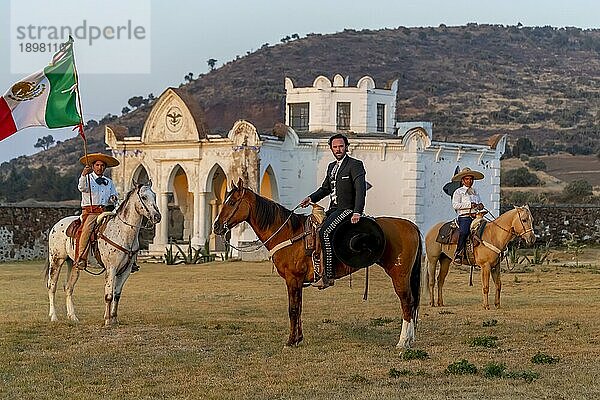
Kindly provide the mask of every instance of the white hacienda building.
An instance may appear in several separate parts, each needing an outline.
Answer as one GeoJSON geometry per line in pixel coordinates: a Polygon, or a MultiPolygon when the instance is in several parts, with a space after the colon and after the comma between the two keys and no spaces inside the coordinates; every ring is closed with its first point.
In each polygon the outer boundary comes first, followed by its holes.
{"type": "MultiPolygon", "coordinates": [[[[450,199],[442,190],[457,166],[481,170],[486,178],[476,184],[486,206],[497,216],[500,208],[500,158],[505,149],[506,136],[493,136],[488,145],[481,145],[433,141],[432,123],[395,122],[397,81],[385,88],[376,88],[373,78],[364,76],[353,86],[339,74],[331,80],[323,76],[316,77],[311,87],[295,87],[291,79],[285,78],[286,100],[285,124],[277,123],[271,132],[259,133],[251,122],[241,120],[235,123],[229,132],[210,132],[204,121],[202,111],[195,102],[178,89],[169,88],[159,97],[145,123],[140,136],[128,136],[126,128],[108,125],[105,132],[105,142],[122,164],[111,172],[120,193],[125,193],[131,181],[151,178],[163,218],[149,247],[150,254],[163,255],[170,238],[190,240],[193,247],[202,246],[208,240],[212,250],[220,250],[223,244],[211,232],[212,222],[218,213],[228,185],[240,177],[255,191],[292,209],[322,182],[327,165],[333,159],[326,140],[335,132],[346,133],[350,142],[349,153],[364,162],[368,181],[373,187],[367,192],[366,213],[373,216],[400,216],[416,222],[424,234],[434,223],[454,217],[450,199]]],[[[247,226],[239,226],[232,234],[232,244],[256,240],[253,232],[247,226]]],[[[327,208],[328,198],[321,202],[327,208]]]]}

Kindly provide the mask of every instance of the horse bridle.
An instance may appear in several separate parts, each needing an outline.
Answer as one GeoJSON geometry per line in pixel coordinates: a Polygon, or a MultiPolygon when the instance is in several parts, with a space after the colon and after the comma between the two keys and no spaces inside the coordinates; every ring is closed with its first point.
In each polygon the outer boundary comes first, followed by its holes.
{"type": "Polygon", "coordinates": [[[223,229],[225,229],[225,233],[221,236],[224,236],[228,231],[229,233],[230,229],[228,225],[229,220],[233,217],[239,208],[243,199],[243,197],[245,193],[245,188],[243,188],[242,195],[241,193],[240,197],[236,203],[233,210],[230,214],[230,215],[223,223],[223,229]]]}
{"type": "MultiPolygon", "coordinates": [[[[519,233],[516,232],[515,228],[511,225],[510,229],[507,229],[503,227],[493,220],[487,220],[491,223],[495,225],[502,230],[516,237],[522,238],[525,235],[530,232],[534,232],[533,226],[529,229],[526,228],[520,216],[520,212],[521,208],[517,207],[517,211],[518,217],[523,229],[523,232],[519,233]]],[[[490,215],[492,215],[491,213],[490,211],[490,215]]]]}
{"type": "MultiPolygon", "coordinates": [[[[230,247],[238,251],[248,253],[256,251],[265,245],[266,248],[266,243],[270,241],[287,223],[290,219],[294,213],[294,211],[300,207],[299,203],[293,210],[291,210],[290,214],[287,218],[277,230],[267,239],[256,246],[254,245],[249,245],[248,248],[240,248],[233,245],[229,244],[230,247]],[[249,247],[255,247],[249,250],[248,249],[249,247]]],[[[228,218],[223,223],[223,228],[225,229],[225,233],[220,236],[225,236],[231,229],[227,226],[228,221],[234,216],[242,202],[244,193],[242,193],[233,210],[228,218]]],[[[245,187],[243,190],[245,191],[245,187]]]]}
{"type": "MultiPolygon", "coordinates": [[[[125,221],[120,217],[118,213],[115,214],[120,221],[126,225],[131,227],[143,229],[147,229],[147,230],[151,229],[156,225],[151,222],[150,221],[150,217],[146,219],[150,222],[146,226],[138,225],[133,225],[125,221]]],[[[149,209],[141,197],[140,192],[141,187],[140,187],[136,189],[136,193],[140,201],[140,202],[146,211],[148,215],[152,215],[149,209]]]]}

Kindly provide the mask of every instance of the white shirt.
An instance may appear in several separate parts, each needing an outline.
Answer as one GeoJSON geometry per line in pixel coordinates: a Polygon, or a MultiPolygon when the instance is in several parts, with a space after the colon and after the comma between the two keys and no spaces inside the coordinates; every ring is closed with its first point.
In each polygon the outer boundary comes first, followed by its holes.
{"type": "Polygon", "coordinates": [[[79,177],[78,184],[78,188],[82,195],[81,206],[98,205],[106,206],[109,202],[110,197],[112,196],[119,197],[113,182],[110,178],[104,176],[102,177],[108,181],[108,185],[99,184],[95,181],[99,176],[94,172],[92,172],[88,175],[79,177]],[[90,204],[90,194],[89,196],[90,189],[88,185],[88,176],[91,184],[92,202],[90,204]]]}
{"type": "Polygon", "coordinates": [[[462,186],[453,193],[452,200],[452,205],[455,210],[459,216],[465,215],[469,215],[473,211],[471,208],[471,203],[475,203],[477,204],[481,203],[481,199],[473,187],[469,188],[462,186]]]}
{"type": "Polygon", "coordinates": [[[342,163],[346,157],[346,155],[344,155],[344,157],[340,160],[336,160],[336,164],[333,168],[331,172],[331,176],[330,178],[332,181],[332,186],[331,184],[332,191],[330,195],[330,200],[332,204],[337,204],[336,183],[337,174],[342,163]]]}

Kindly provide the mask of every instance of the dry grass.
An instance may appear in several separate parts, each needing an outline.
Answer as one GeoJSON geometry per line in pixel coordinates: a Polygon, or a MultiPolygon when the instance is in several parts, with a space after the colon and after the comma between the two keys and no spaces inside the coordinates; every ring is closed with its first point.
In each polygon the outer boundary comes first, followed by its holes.
{"type": "Polygon", "coordinates": [[[399,303],[388,280],[377,267],[371,270],[370,299],[363,303],[364,271],[355,275],[350,288],[347,279],[338,281],[335,287],[321,292],[314,289],[305,290],[303,314],[305,341],[299,348],[283,349],[288,331],[287,298],[283,280],[271,271],[270,263],[234,263],[171,267],[147,264],[126,283],[120,311],[121,326],[111,329],[102,329],[102,278],[84,275],[77,286],[76,303],[81,323],[74,325],[64,320],[64,295],[58,295],[63,319],[54,325],[47,321],[47,300],[40,263],[3,264],[0,268],[0,308],[3,314],[0,331],[0,399],[263,399],[348,398],[371,399],[513,399],[518,398],[583,399],[600,398],[600,275],[596,266],[572,268],[553,266],[536,267],[531,273],[503,273],[503,309],[490,311],[481,310],[480,286],[468,287],[468,273],[457,269],[451,271],[446,284],[446,308],[429,308],[424,293],[415,349],[426,352],[428,357],[405,360],[395,347],[401,327],[399,303]],[[474,375],[452,375],[444,372],[449,365],[465,358],[480,371],[474,375]],[[504,364],[513,377],[486,378],[483,370],[488,363],[504,364]],[[553,364],[533,364],[530,359],[539,352],[560,360],[553,364]],[[497,336],[497,348],[471,345],[497,336]],[[522,380],[523,372],[534,381],[522,380]]]}

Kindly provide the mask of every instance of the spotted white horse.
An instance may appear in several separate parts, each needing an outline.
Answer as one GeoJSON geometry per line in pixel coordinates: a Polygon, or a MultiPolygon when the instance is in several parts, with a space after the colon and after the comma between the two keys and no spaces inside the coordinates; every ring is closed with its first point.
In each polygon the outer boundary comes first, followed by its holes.
{"type": "MultiPolygon", "coordinates": [[[[99,263],[105,267],[105,302],[104,325],[108,326],[117,324],[117,311],[122,289],[131,271],[132,260],[139,249],[138,236],[145,216],[152,225],[161,221],[161,215],[156,204],[156,194],[152,191],[151,182],[147,184],[135,184],[134,188],[127,193],[124,200],[116,211],[115,216],[107,221],[105,229],[98,239],[99,263]]],[[[78,322],[73,303],[73,291],[80,274],[80,270],[72,267],[75,256],[75,241],[66,235],[67,227],[79,216],[69,216],[56,223],[49,233],[49,251],[46,272],[49,301],[49,316],[52,322],[58,320],[55,307],[55,296],[58,278],[63,264],[67,263],[69,275],[65,285],[67,316],[71,321],[78,322]]]]}

